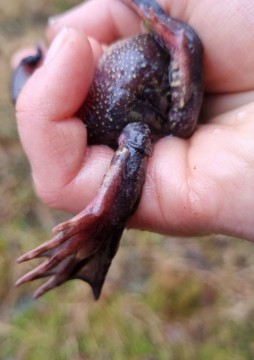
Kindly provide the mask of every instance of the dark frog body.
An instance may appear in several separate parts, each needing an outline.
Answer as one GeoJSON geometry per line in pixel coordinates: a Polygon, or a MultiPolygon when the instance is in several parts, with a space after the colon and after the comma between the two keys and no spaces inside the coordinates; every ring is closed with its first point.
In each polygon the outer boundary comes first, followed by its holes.
{"type": "MultiPolygon", "coordinates": [[[[203,52],[201,42],[195,33],[189,26],[166,15],[160,7],[152,0],[122,0],[149,24],[150,33],[136,36],[113,44],[100,59],[90,91],[77,115],[87,126],[89,144],[105,144],[116,150],[100,187],[93,201],[80,213],[70,220],[57,226],[54,230],[55,237],[18,259],[20,262],[43,256],[48,257],[43,263],[20,279],[18,284],[46,276],[51,276],[49,280],[37,290],[34,296],[38,296],[70,279],[82,279],[90,284],[95,298],[99,297],[109,266],[118,249],[120,239],[127,220],[137,207],[143,187],[148,157],[152,155],[152,142],[160,137],[171,134],[182,137],[189,137],[195,129],[203,97],[203,52]]],[[[13,87],[14,101],[23,84],[42,60],[39,51],[36,55],[25,59],[21,62],[14,75],[13,87]]]]}
{"type": "Polygon", "coordinates": [[[169,54],[163,51],[150,34],[139,35],[127,40],[119,42],[110,47],[101,59],[98,65],[94,80],[87,98],[84,104],[78,112],[78,116],[85,121],[88,128],[88,143],[105,144],[117,149],[117,140],[123,127],[131,122],[140,122],[148,124],[154,135],[160,136],[167,124],[167,116],[170,106],[170,88],[167,69],[169,64],[170,59],[169,54]]]}

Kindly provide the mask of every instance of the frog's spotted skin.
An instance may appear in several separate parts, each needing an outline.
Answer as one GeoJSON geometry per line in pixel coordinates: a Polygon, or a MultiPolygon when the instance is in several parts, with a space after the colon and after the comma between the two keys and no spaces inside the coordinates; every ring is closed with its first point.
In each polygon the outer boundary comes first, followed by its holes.
{"type": "MultiPolygon", "coordinates": [[[[151,140],[170,134],[185,137],[190,136],[195,129],[202,101],[203,77],[202,69],[203,55],[201,42],[195,33],[189,26],[166,15],[160,7],[152,0],[121,0],[136,12],[142,19],[147,21],[151,30],[149,34],[139,35],[113,44],[101,58],[89,93],[77,114],[87,127],[89,144],[107,144],[116,150],[95,198],[83,211],[70,220],[57,226],[54,230],[55,237],[18,259],[19,263],[38,257],[48,257],[39,266],[22,277],[17,284],[43,277],[50,276],[49,280],[36,291],[35,298],[70,279],[82,279],[91,285],[95,299],[99,297],[110,264],[117,251],[126,222],[138,205],[144,183],[147,159],[152,153],[151,140]]],[[[23,60],[15,72],[13,85],[14,101],[18,95],[18,91],[35,68],[37,63],[42,60],[39,50],[36,55],[23,60]]]]}
{"type": "Polygon", "coordinates": [[[90,144],[104,144],[117,148],[117,140],[124,126],[131,122],[144,122],[150,125],[153,130],[154,135],[160,136],[163,131],[163,127],[167,122],[167,116],[170,104],[170,88],[167,68],[169,64],[169,54],[161,50],[161,48],[154,40],[152,34],[143,34],[114,44],[100,60],[89,94],[84,104],[78,112],[78,116],[85,121],[88,129],[88,140],[90,144]]]}

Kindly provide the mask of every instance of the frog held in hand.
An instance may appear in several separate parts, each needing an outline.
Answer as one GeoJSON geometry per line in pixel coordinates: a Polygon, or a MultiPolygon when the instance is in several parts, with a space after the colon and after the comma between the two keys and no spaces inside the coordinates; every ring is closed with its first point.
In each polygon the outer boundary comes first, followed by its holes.
{"type": "MultiPolygon", "coordinates": [[[[18,263],[40,257],[47,257],[42,263],[19,279],[17,285],[36,279],[50,276],[48,280],[33,295],[37,297],[71,279],[80,279],[90,284],[95,299],[99,298],[104,281],[112,260],[118,249],[119,243],[128,218],[135,212],[140,199],[145,178],[147,161],[152,154],[152,142],[161,137],[171,135],[188,138],[195,130],[203,97],[203,48],[199,38],[190,26],[169,16],[152,0],[121,0],[148,24],[149,32],[116,42],[108,48],[99,61],[89,93],[76,115],[83,121],[87,128],[89,144],[101,144],[110,146],[115,152],[98,191],[91,203],[80,213],[68,221],[60,224],[53,229],[53,238],[19,258],[18,263]]],[[[13,99],[16,100],[23,85],[43,60],[43,54],[39,48],[36,55],[27,57],[21,61],[13,76],[13,99]]]]}

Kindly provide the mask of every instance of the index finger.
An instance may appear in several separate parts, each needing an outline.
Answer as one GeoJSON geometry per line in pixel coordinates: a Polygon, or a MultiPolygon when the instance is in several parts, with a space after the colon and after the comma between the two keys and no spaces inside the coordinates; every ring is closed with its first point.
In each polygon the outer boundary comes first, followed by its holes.
{"type": "Polygon", "coordinates": [[[61,15],[49,19],[49,26],[47,31],[47,35],[50,41],[52,40],[62,27],[66,26],[75,27],[75,28],[85,32],[89,36],[94,38],[99,42],[107,44],[112,42],[119,38],[130,36],[140,31],[140,21],[136,15],[124,4],[118,0],[96,0],[94,1],[89,1],[75,7],[61,15]]]}

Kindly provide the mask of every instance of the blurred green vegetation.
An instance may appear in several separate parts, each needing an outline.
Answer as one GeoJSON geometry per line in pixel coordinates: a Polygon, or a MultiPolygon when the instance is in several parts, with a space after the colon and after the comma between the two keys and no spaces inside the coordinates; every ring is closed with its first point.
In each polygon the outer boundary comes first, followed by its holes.
{"type": "Polygon", "coordinates": [[[0,115],[1,119],[0,136],[0,290],[0,360],[42,360],[46,359],[63,360],[115,359],[170,360],[250,360],[254,358],[254,248],[252,244],[236,239],[214,236],[203,238],[181,239],[134,231],[126,232],[119,252],[110,271],[100,300],[94,304],[89,287],[78,281],[69,283],[37,301],[31,299],[35,284],[28,284],[18,289],[14,287],[15,280],[32,265],[16,265],[15,258],[48,238],[51,227],[66,215],[48,209],[35,197],[32,187],[29,167],[18,140],[13,109],[9,100],[10,58],[15,49],[35,43],[42,38],[47,18],[79,3],[73,0],[42,0],[12,0],[0,3],[0,115]]]}

